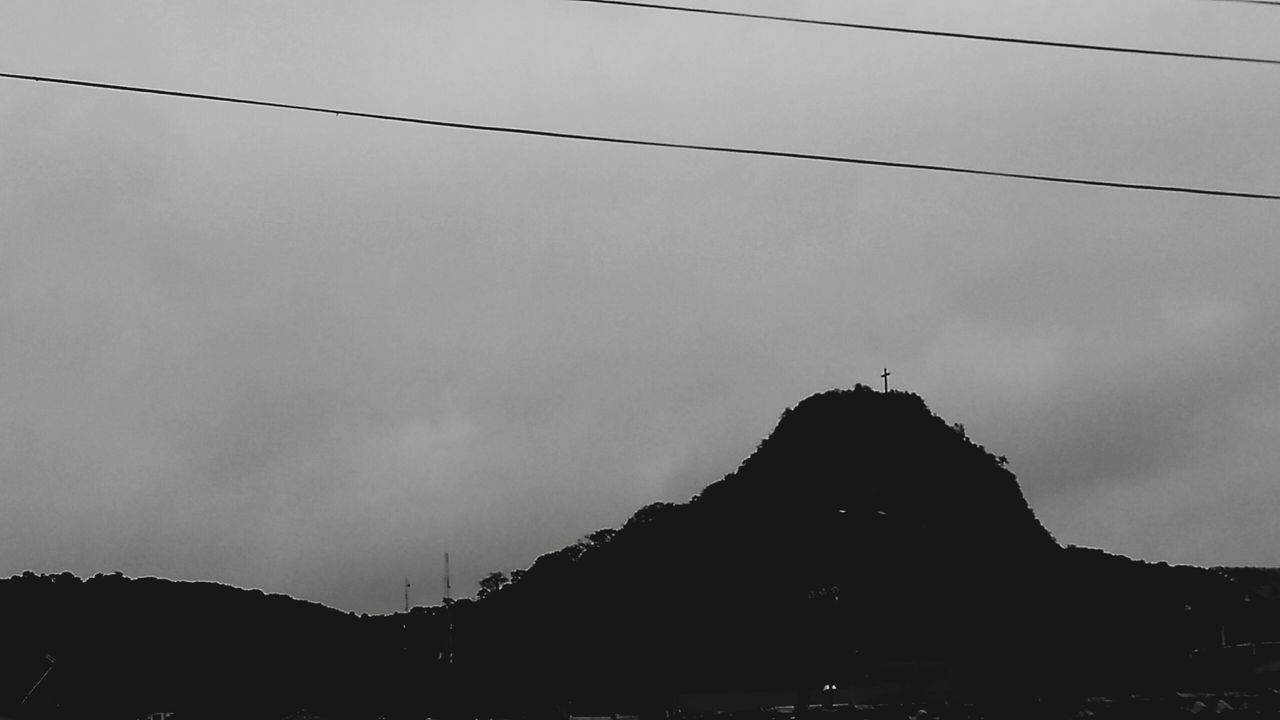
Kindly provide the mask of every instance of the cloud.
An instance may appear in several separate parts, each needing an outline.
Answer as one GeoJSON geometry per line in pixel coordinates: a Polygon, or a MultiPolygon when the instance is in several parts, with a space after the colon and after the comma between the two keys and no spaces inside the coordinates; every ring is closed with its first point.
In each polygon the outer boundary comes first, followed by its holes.
{"type": "MultiPolygon", "coordinates": [[[[440,555],[449,550],[460,589],[491,570],[514,568],[655,500],[682,500],[737,466],[787,407],[813,391],[875,380],[880,367],[1014,465],[1036,509],[1061,539],[1160,558],[1254,563],[1273,535],[1261,520],[1279,499],[1267,481],[1276,353],[1275,209],[1255,203],[1075,189],[920,173],[515,138],[9,83],[0,88],[0,253],[0,574],[31,568],[211,579],[286,592],[356,610],[394,610],[406,573],[425,602],[441,594],[440,555]]],[[[1248,71],[926,42],[550,4],[498,3],[322,8],[244,3],[221,9],[6,8],[0,23],[0,62],[54,73],[480,122],[1241,188],[1278,186],[1270,78],[1248,71]]],[[[1190,47],[1181,18],[1192,16],[1242,46],[1274,35],[1233,14],[1144,15],[1143,25],[1119,25],[1110,6],[916,3],[864,8],[870,20],[1190,47]]],[[[839,18],[851,9],[814,1],[801,11],[839,18]]]]}

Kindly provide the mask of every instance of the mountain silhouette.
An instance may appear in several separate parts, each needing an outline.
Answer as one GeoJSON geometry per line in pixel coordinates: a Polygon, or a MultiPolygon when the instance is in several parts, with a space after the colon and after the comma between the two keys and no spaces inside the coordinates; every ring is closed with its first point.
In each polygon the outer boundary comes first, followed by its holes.
{"type": "Polygon", "coordinates": [[[1060,546],[1035,517],[1007,464],[933,413],[917,395],[858,387],[815,394],[783,413],[775,429],[738,468],[685,503],[659,503],[642,508],[620,528],[597,531],[511,575],[487,579],[484,597],[392,616],[364,617],[278,596],[208,584],[103,576],[21,576],[0,582],[0,604],[10,627],[0,669],[0,713],[20,711],[31,717],[120,716],[177,708],[195,716],[279,717],[305,708],[350,716],[415,714],[541,716],[573,710],[665,712],[679,696],[783,689],[801,696],[827,685],[981,701],[1230,686],[1259,682],[1259,677],[1202,661],[1229,634],[1236,641],[1277,638],[1274,571],[1209,569],[1143,563],[1097,550],[1060,546]],[[47,666],[46,653],[57,665],[27,705],[17,702],[47,666]]]}
{"type": "MultiPolygon", "coordinates": [[[[927,681],[978,697],[1017,691],[1038,695],[1188,683],[1187,657],[1218,639],[1223,623],[1241,623],[1247,591],[1225,574],[1202,569],[1143,563],[1095,550],[1060,546],[1034,516],[1006,462],[970,440],[962,427],[942,421],[917,395],[859,387],[814,395],[783,413],[774,431],[739,468],[686,503],[649,505],[617,531],[602,531],[534,563],[517,581],[485,597],[464,622],[481,640],[460,651],[457,661],[484,677],[533,678],[526,693],[553,688],[559,695],[641,698],[705,690],[877,682],[896,668],[917,667],[919,683],[927,681]]],[[[1250,615],[1250,636],[1267,629],[1250,615]]]]}

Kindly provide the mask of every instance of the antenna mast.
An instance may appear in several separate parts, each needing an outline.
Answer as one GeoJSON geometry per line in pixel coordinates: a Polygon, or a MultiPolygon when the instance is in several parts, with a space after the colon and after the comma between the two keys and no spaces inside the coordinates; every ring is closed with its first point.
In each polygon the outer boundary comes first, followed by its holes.
{"type": "Polygon", "coordinates": [[[451,665],[453,660],[452,643],[454,627],[451,608],[453,602],[451,598],[451,584],[449,562],[449,552],[444,552],[444,591],[443,604],[447,627],[444,645],[440,652],[439,659],[447,665],[451,665]]]}
{"type": "Polygon", "coordinates": [[[404,589],[405,609],[406,613],[410,611],[410,605],[409,592],[410,584],[409,580],[406,575],[404,582],[404,589]]]}
{"type": "Polygon", "coordinates": [[[451,597],[451,587],[449,561],[449,554],[447,551],[444,555],[444,600],[448,601],[451,597]]]}

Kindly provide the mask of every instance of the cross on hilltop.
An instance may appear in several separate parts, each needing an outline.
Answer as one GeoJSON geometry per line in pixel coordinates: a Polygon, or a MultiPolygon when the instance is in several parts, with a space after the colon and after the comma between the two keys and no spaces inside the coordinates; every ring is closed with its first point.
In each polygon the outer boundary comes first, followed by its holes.
{"type": "Polygon", "coordinates": [[[886,367],[883,372],[881,376],[884,380],[884,391],[887,393],[889,390],[888,379],[891,374],[886,367]]]}

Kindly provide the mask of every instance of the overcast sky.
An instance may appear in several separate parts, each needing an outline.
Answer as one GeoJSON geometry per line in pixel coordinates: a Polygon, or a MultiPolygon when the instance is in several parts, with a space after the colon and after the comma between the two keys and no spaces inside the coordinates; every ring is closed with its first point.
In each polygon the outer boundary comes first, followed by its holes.
{"type": "MultiPolygon", "coordinates": [[[[817,390],[877,381],[881,367],[994,453],[1007,455],[1035,511],[1058,539],[1154,560],[1204,564],[1280,564],[1280,203],[1060,186],[916,172],[515,137],[0,80],[0,576],[28,569],[218,580],[373,613],[396,609],[408,574],[416,603],[437,601],[446,549],[464,595],[486,571],[517,568],[654,500],[680,501],[735,468],[789,406],[817,390]]],[[[918,38],[537,0],[415,0],[411,2],[25,2],[0,4],[0,69],[480,123],[1280,193],[1280,69],[918,38]]],[[[706,6],[1093,43],[1280,57],[1280,8],[1193,0],[860,0],[707,2],[706,6]]]]}

